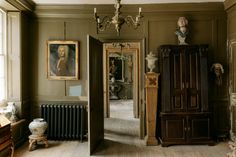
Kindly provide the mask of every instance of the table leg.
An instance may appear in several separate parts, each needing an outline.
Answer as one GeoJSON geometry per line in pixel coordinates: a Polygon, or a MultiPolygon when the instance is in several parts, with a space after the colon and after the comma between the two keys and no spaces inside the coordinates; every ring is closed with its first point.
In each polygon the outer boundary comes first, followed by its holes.
{"type": "Polygon", "coordinates": [[[29,151],[30,151],[34,150],[32,149],[33,145],[36,141],[37,140],[31,140],[30,138],[29,143],[29,151]]]}
{"type": "Polygon", "coordinates": [[[48,140],[46,140],[48,139],[44,140],[45,148],[49,147],[48,146],[48,140]]]}
{"type": "Polygon", "coordinates": [[[11,149],[11,157],[14,157],[14,146],[12,146],[11,149]]]}

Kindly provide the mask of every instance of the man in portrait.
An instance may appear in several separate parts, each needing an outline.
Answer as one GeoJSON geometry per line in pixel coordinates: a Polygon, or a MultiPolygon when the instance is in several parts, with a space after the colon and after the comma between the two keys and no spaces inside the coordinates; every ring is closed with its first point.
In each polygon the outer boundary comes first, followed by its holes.
{"type": "Polygon", "coordinates": [[[58,58],[59,58],[57,62],[56,68],[57,70],[56,75],[59,76],[66,76],[68,72],[68,46],[66,45],[60,45],[58,48],[58,58]]]}

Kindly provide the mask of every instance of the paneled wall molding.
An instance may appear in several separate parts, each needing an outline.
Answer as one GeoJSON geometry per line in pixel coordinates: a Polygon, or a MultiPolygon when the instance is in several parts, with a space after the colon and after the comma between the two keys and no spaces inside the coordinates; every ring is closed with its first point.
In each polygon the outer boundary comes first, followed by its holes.
{"type": "Polygon", "coordinates": [[[236,47],[236,41],[235,39],[231,39],[230,41],[229,39],[228,46],[228,52],[229,50],[228,54],[229,58],[230,78],[229,77],[230,82],[229,89],[230,93],[235,93],[236,91],[236,73],[235,75],[236,65],[235,59],[236,55],[235,57],[236,47]]]}
{"type": "Polygon", "coordinates": [[[226,15],[228,15],[228,19],[232,20],[232,18],[235,18],[236,14],[236,4],[235,7],[230,8],[232,9],[226,10],[228,14],[226,15]]]}
{"type": "Polygon", "coordinates": [[[54,100],[61,101],[68,101],[75,102],[82,101],[86,101],[88,100],[87,96],[71,97],[65,96],[61,96],[60,98],[57,96],[50,96],[46,95],[42,95],[40,96],[36,96],[32,98],[31,97],[31,101],[36,101],[34,102],[41,101],[56,101],[54,100]]]}
{"type": "MultiPolygon", "coordinates": [[[[202,11],[211,12],[217,12],[220,10],[224,10],[224,6],[223,3],[218,2],[214,2],[212,3],[188,3],[174,4],[176,3],[168,4],[153,4],[131,5],[123,5],[121,11],[124,15],[127,14],[133,14],[135,15],[138,10],[139,7],[142,7],[142,11],[145,16],[145,14],[154,13],[167,13],[169,14],[179,12],[184,14],[186,12],[196,12],[201,13],[202,11]]],[[[68,18],[84,18],[89,17],[93,18],[93,11],[94,7],[96,7],[98,12],[101,16],[109,14],[112,15],[114,14],[114,6],[112,5],[36,5],[35,10],[35,15],[38,17],[49,17],[53,18],[57,17],[64,18],[70,17],[68,18]]]]}
{"type": "Polygon", "coordinates": [[[31,0],[4,0],[6,1],[21,11],[28,11],[33,12],[35,7],[35,3],[31,0]]]}
{"type": "Polygon", "coordinates": [[[230,137],[232,141],[236,142],[236,138],[235,129],[236,128],[235,123],[235,116],[236,100],[236,93],[231,93],[230,96],[230,116],[231,126],[230,133],[230,137]]]}
{"type": "Polygon", "coordinates": [[[224,5],[225,10],[227,10],[233,7],[234,6],[236,6],[236,0],[225,0],[224,5]]]}
{"type": "Polygon", "coordinates": [[[229,38],[231,42],[232,40],[231,39],[235,40],[233,39],[236,38],[236,32],[235,32],[233,33],[232,33],[228,35],[228,40],[229,38]]]}

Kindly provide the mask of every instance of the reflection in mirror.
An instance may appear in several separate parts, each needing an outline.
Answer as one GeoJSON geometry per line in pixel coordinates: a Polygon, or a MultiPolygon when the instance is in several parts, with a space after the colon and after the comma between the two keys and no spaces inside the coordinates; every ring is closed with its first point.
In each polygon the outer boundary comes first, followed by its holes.
{"type": "Polygon", "coordinates": [[[140,80],[140,55],[141,57],[140,42],[116,42],[114,43],[106,43],[102,46],[104,46],[103,56],[104,54],[104,100],[105,98],[104,109],[105,116],[104,125],[105,133],[109,134],[109,137],[113,137],[114,135],[119,134],[125,135],[125,137],[130,136],[135,137],[139,137],[141,127],[140,123],[140,119],[144,117],[140,117],[139,112],[140,114],[139,106],[143,104],[139,104],[140,92],[139,94],[140,80]]]}
{"type": "Polygon", "coordinates": [[[131,99],[133,98],[132,93],[133,72],[133,58],[132,54],[126,53],[115,52],[109,54],[109,80],[110,100],[125,99],[131,99]]]}

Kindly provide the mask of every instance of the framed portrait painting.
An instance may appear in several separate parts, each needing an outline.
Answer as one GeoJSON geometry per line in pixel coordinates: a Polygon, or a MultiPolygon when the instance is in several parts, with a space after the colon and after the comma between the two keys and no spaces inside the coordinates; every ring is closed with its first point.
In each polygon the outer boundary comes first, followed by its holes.
{"type": "Polygon", "coordinates": [[[48,41],[47,44],[47,78],[51,80],[78,80],[79,78],[79,45],[78,41],[48,41]]]}

